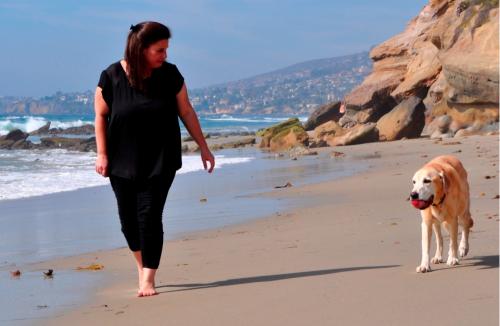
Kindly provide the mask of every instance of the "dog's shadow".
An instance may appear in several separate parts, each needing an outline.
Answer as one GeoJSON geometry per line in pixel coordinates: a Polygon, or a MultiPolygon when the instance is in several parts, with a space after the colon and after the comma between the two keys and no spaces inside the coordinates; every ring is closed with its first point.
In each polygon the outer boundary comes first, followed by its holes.
{"type": "Polygon", "coordinates": [[[343,268],[321,270],[301,272],[281,274],[256,276],[252,277],[238,278],[224,280],[207,283],[174,284],[157,286],[156,289],[165,288],[182,288],[180,289],[165,291],[162,292],[175,292],[209,288],[254,283],[269,282],[304,277],[318,276],[353,271],[374,269],[391,268],[399,267],[401,265],[387,265],[383,266],[367,266],[343,268]]]}
{"type": "Polygon", "coordinates": [[[462,268],[479,267],[480,270],[485,269],[499,268],[499,255],[490,255],[486,256],[475,256],[461,260],[459,265],[455,266],[447,266],[446,264],[442,264],[447,267],[433,270],[434,271],[446,270],[451,269],[458,268],[462,268]]]}
{"type": "Polygon", "coordinates": [[[482,267],[478,269],[484,269],[499,268],[499,255],[491,255],[487,256],[484,256],[472,257],[466,260],[469,261],[474,261],[468,266],[473,266],[482,267]]]}

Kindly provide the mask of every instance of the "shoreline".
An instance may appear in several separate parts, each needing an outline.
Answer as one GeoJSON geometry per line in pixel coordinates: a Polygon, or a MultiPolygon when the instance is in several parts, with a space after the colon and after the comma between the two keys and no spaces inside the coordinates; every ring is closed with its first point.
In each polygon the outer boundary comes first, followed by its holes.
{"type": "MultiPolygon", "coordinates": [[[[259,200],[270,203],[268,198],[260,195],[274,190],[274,186],[281,186],[291,180],[294,186],[316,182],[329,178],[338,178],[353,174],[364,169],[362,162],[356,163],[351,167],[345,164],[337,164],[325,154],[301,157],[297,162],[286,156],[282,157],[253,147],[236,149],[225,149],[218,152],[217,156],[234,158],[252,157],[248,162],[225,165],[217,169],[214,175],[210,175],[201,169],[177,174],[173,187],[173,192],[169,195],[166,206],[176,210],[183,210],[181,205],[176,202],[189,202],[188,206],[195,204],[194,215],[201,214],[200,209],[218,210],[217,215],[221,218],[221,212],[227,205],[221,202],[221,197],[230,197],[244,207],[248,200],[259,200]],[[212,189],[213,182],[220,189],[229,187],[234,192],[226,196],[227,190],[212,189]],[[192,190],[191,185],[198,185],[192,190]],[[222,178],[230,178],[223,182],[222,178]],[[199,204],[206,199],[205,204],[199,204]]],[[[97,215],[102,219],[113,219],[112,223],[104,226],[115,228],[116,203],[109,184],[99,185],[52,193],[20,198],[6,199],[0,201],[0,209],[3,213],[0,220],[6,223],[14,219],[33,220],[43,228],[45,224],[51,225],[55,214],[60,223],[67,223],[74,210],[84,209],[87,216],[97,215]]],[[[57,257],[42,257],[27,261],[10,259],[6,261],[0,254],[0,269],[13,268],[18,264],[31,263],[81,254],[77,252],[68,254],[59,253],[57,257]]],[[[242,214],[249,216],[243,220],[267,216],[274,209],[254,207],[254,211],[242,214]]],[[[177,212],[173,212],[174,216],[168,213],[167,222],[177,221],[177,212]]],[[[172,230],[168,230],[167,239],[171,239],[172,230]]],[[[200,229],[214,228],[214,226],[207,226],[200,229]]],[[[174,229],[173,235],[175,238],[178,231],[174,229]]],[[[118,233],[118,238],[122,241],[122,234],[118,233]]],[[[13,246],[11,242],[4,244],[13,246]]],[[[93,250],[103,249],[99,247],[93,250]]]]}
{"type": "MultiPolygon", "coordinates": [[[[489,166],[495,176],[492,181],[485,179],[476,155],[485,159],[498,161],[498,137],[479,136],[460,139],[461,144],[444,146],[451,141],[437,143],[428,139],[328,148],[347,154],[342,160],[363,159],[369,165],[369,169],[354,176],[268,192],[260,195],[281,200],[301,200],[302,206],[283,209],[270,216],[212,230],[185,234],[177,240],[167,240],[158,279],[160,296],[138,299],[133,297],[136,276],[127,248],[92,253],[33,265],[39,270],[53,266],[63,270],[95,258],[106,266],[100,273],[111,283],[93,295],[86,304],[70,309],[46,321],[50,325],[62,325],[70,321],[82,325],[91,322],[116,322],[131,324],[144,319],[153,323],[203,324],[203,310],[218,312],[212,317],[213,324],[230,325],[241,321],[238,316],[223,308],[234,303],[242,307],[249,305],[256,308],[241,324],[299,325],[310,319],[320,325],[334,316],[324,309],[335,302],[346,310],[333,309],[339,322],[349,323],[369,321],[354,311],[357,296],[350,296],[338,281],[345,280],[357,294],[360,290],[364,300],[370,303],[375,292],[365,290],[363,286],[371,287],[363,279],[379,282],[382,276],[384,286],[390,287],[385,278],[389,275],[394,279],[397,297],[424,306],[426,293],[421,292],[413,298],[408,298],[403,289],[409,284],[414,290],[424,276],[435,289],[442,287],[443,277],[450,277],[458,282],[460,277],[445,265],[435,266],[435,272],[425,276],[415,274],[414,268],[419,260],[419,214],[405,200],[406,192],[394,197],[373,200],[369,191],[375,179],[382,189],[388,187],[393,195],[396,181],[403,184],[397,188],[408,190],[411,176],[417,167],[437,154],[452,153],[462,159],[469,171],[471,186],[472,213],[480,234],[486,232],[489,236],[485,244],[478,241],[476,232],[472,233],[471,254],[456,270],[465,268],[468,277],[476,269],[498,270],[498,216],[485,220],[484,211],[492,217],[492,205],[498,205],[498,201],[485,196],[497,195],[498,167],[489,166]],[[343,288],[344,300],[336,301],[337,287],[343,288]],[[290,316],[274,316],[273,306],[282,313],[287,312],[290,316]],[[335,220],[328,217],[328,210],[336,210],[335,220]],[[488,188],[487,195],[482,196],[477,187],[488,188]],[[313,309],[308,313],[304,312],[296,303],[313,309]],[[392,231],[399,229],[407,236],[395,236],[392,231]],[[286,295],[288,285],[297,296],[286,295]],[[397,214],[411,214],[411,219],[403,219],[397,214]],[[317,296],[310,288],[310,282],[321,295],[317,296]],[[479,155],[478,142],[486,149],[479,155]],[[317,244],[314,237],[319,237],[325,243],[317,244]],[[385,206],[390,202],[396,206],[388,210],[385,206]],[[330,288],[329,282],[335,282],[335,289],[330,288]],[[323,226],[334,227],[329,232],[323,226]],[[300,256],[291,252],[301,250],[300,256]],[[366,219],[373,214],[376,220],[366,219]],[[480,229],[489,226],[488,232],[480,229]],[[476,256],[481,251],[486,255],[476,256]]],[[[481,299],[483,319],[467,314],[466,319],[487,325],[491,323],[492,302],[498,304],[498,293],[488,292],[496,287],[489,285],[488,289],[480,288],[488,293],[487,304],[481,299]]],[[[371,320],[400,322],[404,321],[404,311],[388,317],[382,313],[388,313],[387,308],[377,312],[370,306],[371,320]]],[[[406,325],[433,321],[424,315],[425,319],[406,321],[406,325]]],[[[446,320],[451,324],[464,314],[456,310],[453,318],[446,320]]],[[[498,286],[498,278],[492,279],[490,270],[485,277],[498,286]]],[[[464,292],[471,294],[469,286],[464,292]]]]}
{"type": "MultiPolygon", "coordinates": [[[[0,203],[20,199],[28,199],[36,197],[89,188],[108,184],[107,180],[96,174],[94,169],[95,151],[82,151],[64,147],[50,148],[10,149],[0,148],[0,156],[2,160],[0,164],[0,183],[3,187],[0,191],[0,203]],[[68,175],[75,179],[68,183],[68,175]]],[[[219,155],[230,149],[237,148],[245,150],[252,147],[245,146],[250,138],[254,139],[255,137],[240,136],[211,137],[206,142],[215,149],[214,154],[219,155]]],[[[183,167],[178,174],[202,170],[203,168],[198,160],[199,152],[193,151],[196,147],[194,141],[182,142],[184,163],[183,167]],[[192,157],[196,157],[196,166],[191,165],[192,157]]],[[[225,163],[225,157],[218,164],[225,163]]]]}

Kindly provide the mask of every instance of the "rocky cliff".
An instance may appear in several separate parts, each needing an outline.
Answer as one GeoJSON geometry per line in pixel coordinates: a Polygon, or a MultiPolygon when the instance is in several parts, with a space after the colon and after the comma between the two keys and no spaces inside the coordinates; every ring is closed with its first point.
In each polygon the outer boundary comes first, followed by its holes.
{"type": "Polygon", "coordinates": [[[499,88],[499,63],[498,0],[473,0],[465,1],[443,0],[430,0],[417,17],[410,21],[404,31],[379,45],[371,51],[370,56],[373,62],[373,70],[360,85],[345,97],[346,114],[359,122],[374,122],[393,109],[396,105],[413,96],[420,97],[425,105],[425,117],[427,124],[437,116],[446,115],[451,118],[450,129],[454,132],[460,129],[471,128],[480,129],[498,120],[499,88]]]}

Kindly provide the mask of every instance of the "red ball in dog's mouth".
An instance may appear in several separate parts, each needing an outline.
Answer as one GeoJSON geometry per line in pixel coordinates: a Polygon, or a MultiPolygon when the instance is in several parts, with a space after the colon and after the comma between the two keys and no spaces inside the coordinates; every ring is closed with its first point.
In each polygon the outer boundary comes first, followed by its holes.
{"type": "Polygon", "coordinates": [[[411,204],[416,208],[421,210],[425,209],[431,205],[433,201],[433,196],[432,196],[427,200],[411,200],[411,204]]]}

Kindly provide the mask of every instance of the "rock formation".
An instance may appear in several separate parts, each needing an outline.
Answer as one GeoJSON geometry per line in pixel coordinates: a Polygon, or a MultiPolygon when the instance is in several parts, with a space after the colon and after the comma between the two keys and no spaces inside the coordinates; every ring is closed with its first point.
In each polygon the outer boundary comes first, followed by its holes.
{"type": "Polygon", "coordinates": [[[390,141],[405,138],[416,138],[420,136],[425,124],[425,118],[424,114],[425,108],[420,97],[412,96],[404,100],[388,113],[378,120],[376,126],[379,131],[380,140],[385,140],[390,141]]]}
{"type": "Polygon", "coordinates": [[[342,117],[342,113],[340,111],[341,102],[332,102],[334,103],[329,103],[321,106],[312,113],[304,125],[305,130],[308,131],[315,129],[318,126],[326,122],[331,121],[338,121],[342,117]]]}
{"type": "Polygon", "coordinates": [[[430,122],[437,116],[448,115],[452,120],[451,125],[454,132],[475,125],[475,130],[480,130],[490,124],[498,121],[499,88],[498,51],[499,38],[498,29],[498,0],[474,0],[464,1],[442,0],[430,0],[417,17],[410,21],[405,31],[380,44],[371,51],[370,56],[373,61],[373,72],[345,98],[347,114],[359,123],[377,120],[400,103],[411,96],[421,97],[425,105],[426,123],[430,122]]]}
{"type": "Polygon", "coordinates": [[[260,148],[268,148],[273,151],[277,151],[286,150],[298,146],[307,146],[309,138],[298,118],[293,118],[276,125],[259,131],[256,135],[261,137],[260,148]]]}

